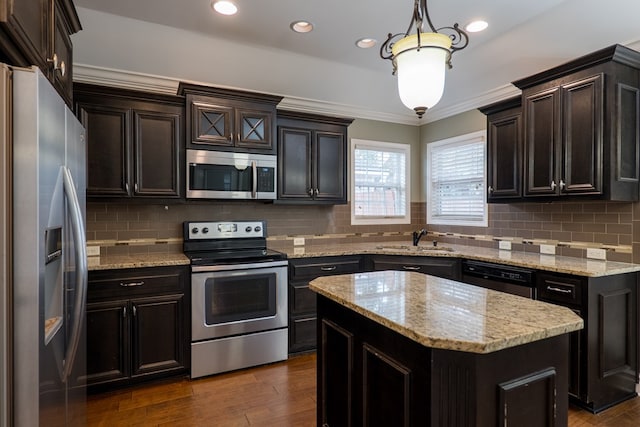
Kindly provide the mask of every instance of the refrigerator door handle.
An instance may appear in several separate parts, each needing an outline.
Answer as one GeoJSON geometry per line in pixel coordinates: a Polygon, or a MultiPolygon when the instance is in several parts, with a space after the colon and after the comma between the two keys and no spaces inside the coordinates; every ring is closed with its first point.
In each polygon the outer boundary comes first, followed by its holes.
{"type": "Polygon", "coordinates": [[[88,274],[87,258],[86,253],[86,240],[84,223],[81,209],[72,176],[68,168],[63,165],[64,184],[64,188],[68,205],[72,231],[74,237],[76,272],[76,298],[74,306],[73,321],[70,337],[64,360],[64,365],[62,378],[65,383],[70,376],[79,343],[85,309],[88,274]]]}

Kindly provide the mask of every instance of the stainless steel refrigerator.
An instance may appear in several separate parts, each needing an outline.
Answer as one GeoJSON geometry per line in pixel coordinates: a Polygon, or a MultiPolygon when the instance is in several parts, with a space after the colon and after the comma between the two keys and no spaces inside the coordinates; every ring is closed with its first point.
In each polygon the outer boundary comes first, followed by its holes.
{"type": "Polygon", "coordinates": [[[85,224],[86,153],[84,129],[38,68],[20,69],[0,64],[0,120],[2,127],[0,138],[3,172],[0,181],[2,192],[0,203],[0,249],[4,253],[1,267],[0,307],[0,425],[31,426],[84,425],[86,421],[85,350],[84,326],[87,277],[85,224]]]}

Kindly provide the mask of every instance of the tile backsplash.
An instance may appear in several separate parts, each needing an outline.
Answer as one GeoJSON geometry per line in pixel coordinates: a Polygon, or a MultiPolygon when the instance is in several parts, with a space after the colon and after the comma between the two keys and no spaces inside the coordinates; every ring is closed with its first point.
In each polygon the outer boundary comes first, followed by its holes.
{"type": "MultiPolygon", "coordinates": [[[[104,254],[119,254],[149,252],[182,252],[182,221],[211,220],[252,220],[263,219],[267,221],[269,236],[280,241],[295,236],[305,236],[308,244],[312,244],[314,236],[322,236],[324,245],[329,242],[328,238],[350,242],[366,238],[372,240],[399,240],[397,233],[405,240],[410,241],[408,234],[413,230],[425,227],[425,203],[417,202],[411,203],[412,223],[403,225],[373,226],[351,226],[350,221],[350,205],[322,206],[287,205],[238,201],[234,202],[198,202],[168,205],[132,203],[89,203],[87,207],[87,240],[102,245],[104,254]]],[[[559,255],[586,257],[586,247],[606,248],[608,260],[640,263],[640,203],[588,201],[572,202],[495,204],[489,205],[489,227],[444,226],[428,225],[427,229],[437,235],[438,240],[497,248],[499,240],[512,240],[513,250],[538,251],[541,243],[555,245],[559,255]]]]}

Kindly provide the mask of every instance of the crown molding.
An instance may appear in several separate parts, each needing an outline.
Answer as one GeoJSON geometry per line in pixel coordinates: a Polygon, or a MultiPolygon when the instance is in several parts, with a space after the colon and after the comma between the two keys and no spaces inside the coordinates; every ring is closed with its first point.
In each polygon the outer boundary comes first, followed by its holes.
{"type": "MultiPolygon", "coordinates": [[[[452,106],[432,110],[422,119],[418,119],[413,113],[408,111],[406,115],[365,110],[358,106],[334,103],[295,97],[284,96],[277,108],[315,114],[319,114],[372,120],[418,126],[439,120],[508,98],[521,93],[518,89],[509,84],[490,91],[482,95],[452,106]]],[[[74,64],[74,81],[79,82],[135,90],[176,95],[180,81],[201,85],[210,85],[210,83],[183,80],[162,76],[83,64],[74,64]]],[[[226,86],[215,85],[222,88],[247,91],[246,89],[226,86]]]]}

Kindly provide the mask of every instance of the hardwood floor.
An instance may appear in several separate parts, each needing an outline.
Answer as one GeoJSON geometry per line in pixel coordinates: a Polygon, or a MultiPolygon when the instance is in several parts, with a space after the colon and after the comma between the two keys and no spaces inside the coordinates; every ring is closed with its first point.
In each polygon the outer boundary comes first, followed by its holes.
{"type": "MultiPolygon", "coordinates": [[[[316,390],[315,355],[305,355],[292,358],[285,362],[193,380],[179,378],[96,395],[88,396],[88,426],[94,426],[278,426],[316,426],[316,390]]],[[[596,415],[570,406],[569,427],[590,427],[594,426],[619,427],[640,427],[640,398],[635,398],[596,415]]]]}

